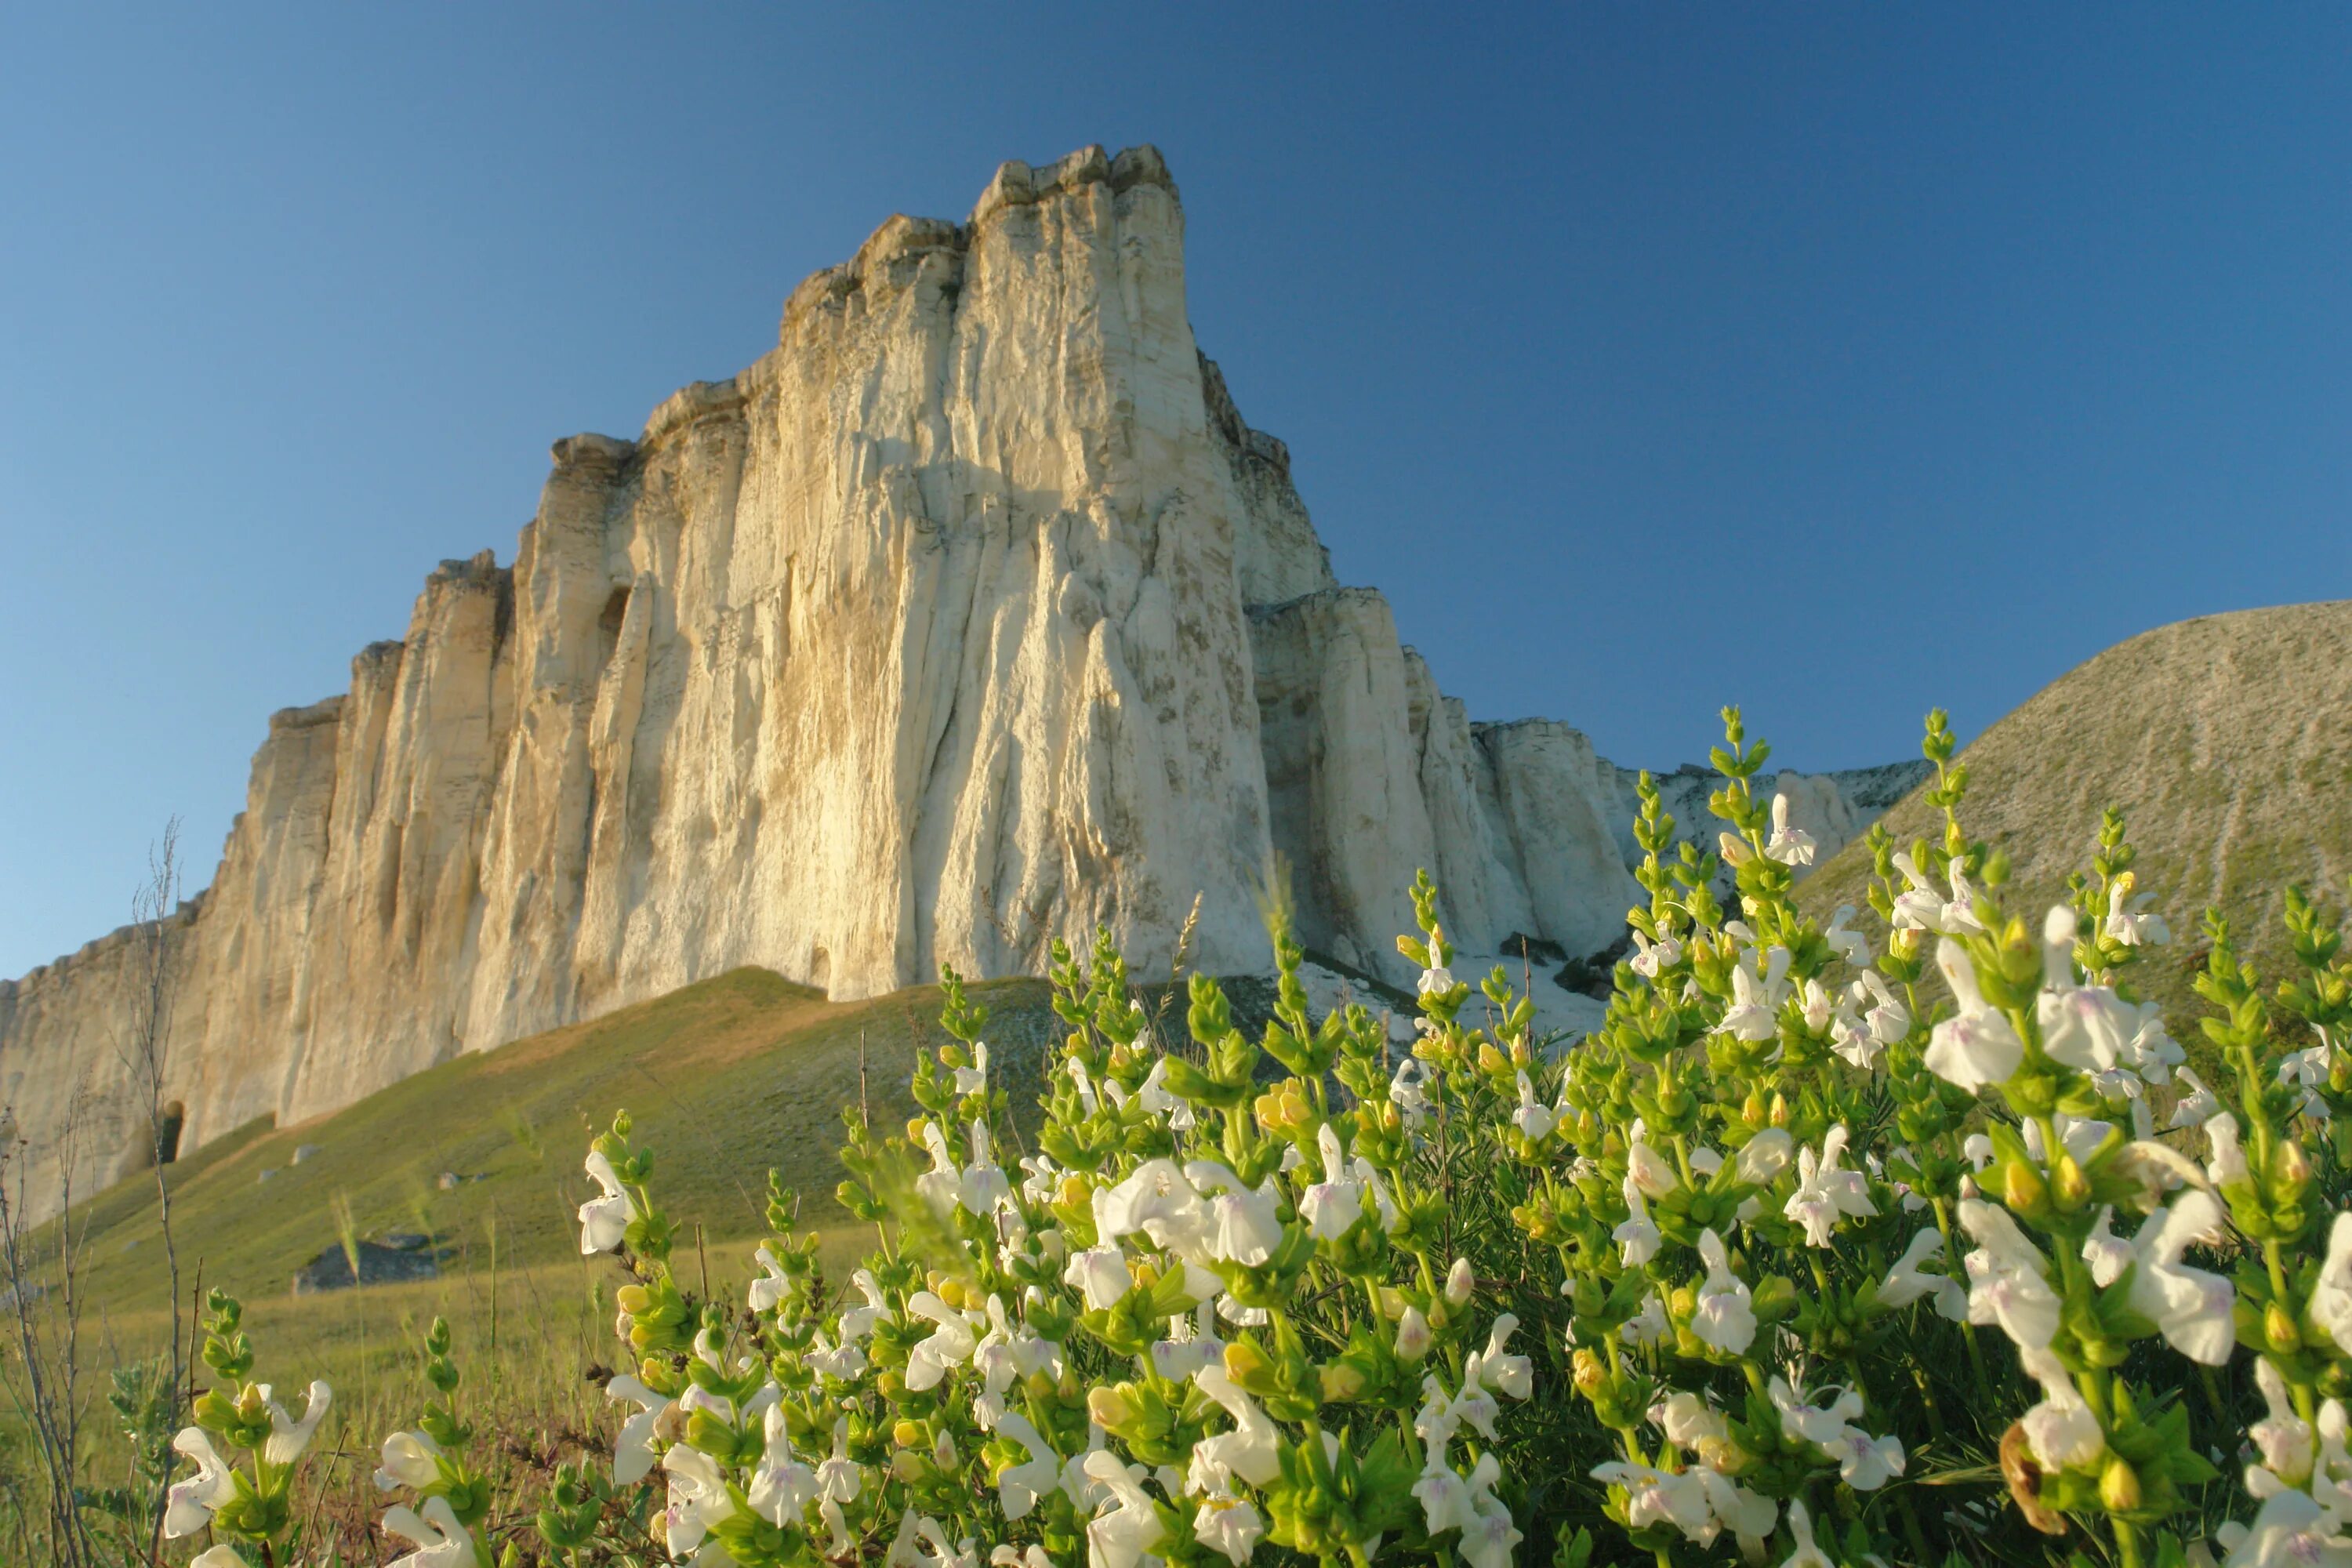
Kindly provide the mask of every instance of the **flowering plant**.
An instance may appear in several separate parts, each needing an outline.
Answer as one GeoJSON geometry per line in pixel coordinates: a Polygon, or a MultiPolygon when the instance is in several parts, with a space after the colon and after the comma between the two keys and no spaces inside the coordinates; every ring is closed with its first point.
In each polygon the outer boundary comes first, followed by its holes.
{"type": "MultiPolygon", "coordinates": [[[[1310,1013],[1298,941],[1276,915],[1272,1014],[1251,1037],[1213,979],[1190,979],[1183,1041],[1171,1040],[1107,938],[1084,958],[1055,948],[1053,1007],[1066,1027],[1036,1118],[1016,1117],[990,1065],[985,1011],[944,973],[946,1045],[913,1076],[918,1115],[898,1134],[847,1110],[841,1205],[878,1235],[845,1293],[828,1288],[794,1196],[771,1181],[768,1238],[742,1304],[694,1298],[669,1270],[672,1237],[625,1113],[594,1143],[581,1247],[624,1260],[618,1330],[635,1363],[606,1390],[624,1409],[612,1479],[663,1484],[662,1546],[701,1568],[883,1561],[891,1568],[1248,1563],[1263,1552],[1504,1568],[1530,1544],[1558,1563],[1727,1557],[1785,1564],[2073,1560],[2352,1563],[2352,1468],[2343,1398],[2352,1361],[2352,1217],[2337,1212],[2352,1098],[2352,979],[2334,919],[2297,893],[2288,911],[2299,976],[2266,1000],[2219,915],[2206,921],[2204,1076],[2132,981],[2168,940],[2115,813],[2059,906],[2010,909],[2006,861],[1961,828],[1967,778],[1940,713],[1926,736],[1944,834],[1904,847],[1873,830],[1874,945],[1848,908],[1822,921],[1791,896],[1818,847],[1754,785],[1766,759],[1727,710],[1713,850],[1682,840],[1646,775],[1636,829],[1643,891],[1603,1021],[1561,1049],[1505,972],[1458,979],[1430,880],[1412,889],[1419,930],[1398,946],[1423,971],[1407,1047],[1363,1005],[1310,1013]],[[2243,1460],[2243,1505],[2221,1476],[2243,1460]]],[[[598,1491],[571,1474],[541,1526],[558,1548],[578,1545],[598,1491]]]]}
{"type": "Polygon", "coordinates": [[[191,1407],[194,1422],[173,1437],[171,1447],[195,1466],[195,1472],[168,1488],[162,1533],[174,1540],[210,1531],[215,1542],[194,1557],[190,1568],[264,1568],[288,1561],[287,1542],[295,1526],[289,1500],[300,1460],[332,1403],[331,1390],[324,1381],[311,1382],[302,1416],[291,1416],[268,1385],[244,1381],[254,1366],[253,1345],[241,1325],[242,1304],[217,1289],[208,1292],[202,1325],[205,1337],[201,1359],[222,1383],[197,1394],[191,1407]]]}

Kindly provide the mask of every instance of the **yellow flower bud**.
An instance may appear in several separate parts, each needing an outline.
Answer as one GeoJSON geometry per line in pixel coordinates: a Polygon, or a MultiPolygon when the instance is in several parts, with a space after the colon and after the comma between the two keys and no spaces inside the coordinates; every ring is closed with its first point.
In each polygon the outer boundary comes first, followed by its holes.
{"type": "Polygon", "coordinates": [[[2111,1512],[2123,1513],[2139,1509],[2142,1501],[2142,1488],[2133,1466],[2118,1456],[2111,1457],[2100,1478],[2099,1494],[2102,1504],[2111,1512]]]}
{"type": "Polygon", "coordinates": [[[2070,1213],[2081,1208],[2089,1198],[2091,1188],[2087,1176],[2071,1152],[2062,1152],[2055,1165],[2050,1188],[2051,1194],[2061,1211],[2070,1213]]]}
{"type": "Polygon", "coordinates": [[[1326,1403],[1339,1403],[1351,1400],[1362,1392],[1366,1380],[1362,1373],[1354,1366],[1342,1363],[1323,1366],[1319,1374],[1322,1396],[1326,1403]]]}
{"type": "Polygon", "coordinates": [[[906,1128],[906,1136],[908,1142],[919,1147],[922,1146],[925,1141],[924,1131],[929,1123],[927,1119],[920,1116],[909,1119],[906,1128]]]}
{"type": "Polygon", "coordinates": [[[2002,1198],[2007,1207],[2021,1217],[2031,1217],[2047,1212],[2049,1190],[2040,1173],[2030,1163],[2021,1160],[2011,1162],[2004,1170],[2002,1198]]]}
{"type": "Polygon", "coordinates": [[[1607,1370],[1600,1357],[1589,1348],[1579,1347],[1572,1354],[1572,1380],[1577,1387],[1589,1397],[1601,1388],[1607,1381],[1607,1370]]]}
{"type": "Polygon", "coordinates": [[[1269,1371],[1270,1364],[1262,1352],[1250,1342],[1239,1340],[1227,1343],[1223,1353],[1223,1361],[1227,1373],[1238,1384],[1248,1384],[1252,1380],[1261,1378],[1269,1371]]]}
{"type": "Polygon", "coordinates": [[[1132,1410],[1126,1399],[1116,1388],[1097,1385],[1088,1392],[1087,1402],[1090,1418],[1108,1430],[1116,1430],[1131,1419],[1132,1410]]]}
{"type": "Polygon", "coordinates": [[[910,1419],[901,1418],[895,1423],[892,1434],[894,1445],[902,1450],[927,1445],[928,1435],[922,1424],[910,1419]]]}
{"type": "Polygon", "coordinates": [[[2263,1331],[2266,1343],[2273,1353],[2283,1355],[2291,1353],[2302,1346],[2302,1339],[2292,1315],[2280,1301],[2273,1300],[2268,1304],[2263,1316],[2263,1331]]]}

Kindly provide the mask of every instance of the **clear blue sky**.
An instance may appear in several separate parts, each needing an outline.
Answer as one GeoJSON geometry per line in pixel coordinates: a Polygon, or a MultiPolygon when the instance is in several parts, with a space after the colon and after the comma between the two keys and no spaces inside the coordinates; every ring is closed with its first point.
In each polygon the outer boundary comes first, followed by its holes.
{"type": "Polygon", "coordinates": [[[1391,16],[1362,8],[496,6],[16,7],[0,54],[0,973],[18,973],[121,922],[150,840],[174,813],[207,879],[270,710],[339,691],[361,645],[404,633],[412,597],[436,560],[512,544],[534,506],[551,438],[583,428],[627,434],[675,386],[733,372],[771,344],[784,295],[896,210],[961,217],[1000,160],[1150,140],[1167,153],[1187,203],[1192,321],[1251,422],[1282,436],[1342,579],[1385,588],[1402,630],[1476,716],[1566,718],[1621,762],[1668,765],[1704,754],[1720,702],[1741,700],[1792,766],[1843,766],[1911,754],[1920,711],[1941,702],[1970,733],[2097,648],[2168,619],[2352,591],[2352,9],[2331,7],[1588,6],[1391,16]]]}

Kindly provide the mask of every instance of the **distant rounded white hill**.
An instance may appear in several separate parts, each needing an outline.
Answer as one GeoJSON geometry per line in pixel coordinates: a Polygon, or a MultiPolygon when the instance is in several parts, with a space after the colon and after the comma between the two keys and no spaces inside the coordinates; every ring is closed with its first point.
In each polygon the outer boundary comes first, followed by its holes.
{"type": "MultiPolygon", "coordinates": [[[[2283,888],[2291,881],[2341,900],[2352,864],[2352,600],[2234,612],[2169,624],[2118,644],[2067,673],[1988,730],[1958,757],[1969,770],[1961,823],[1969,835],[2006,849],[2012,864],[2011,904],[2030,910],[2061,896],[2070,871],[2088,867],[2103,809],[2111,803],[2126,810],[2140,881],[2171,924],[2177,946],[2153,989],[2170,1003],[2185,998],[2202,909],[2219,904],[2242,945],[2261,958],[2283,953],[2283,888]]],[[[1860,900],[1870,862],[1865,846],[1850,846],[1801,887],[1804,902],[1822,910],[1860,900]]],[[[1899,844],[1940,831],[1938,816],[1915,789],[1885,816],[1899,844]]],[[[2281,978],[2274,961],[2265,965],[2265,984],[2281,978]]]]}

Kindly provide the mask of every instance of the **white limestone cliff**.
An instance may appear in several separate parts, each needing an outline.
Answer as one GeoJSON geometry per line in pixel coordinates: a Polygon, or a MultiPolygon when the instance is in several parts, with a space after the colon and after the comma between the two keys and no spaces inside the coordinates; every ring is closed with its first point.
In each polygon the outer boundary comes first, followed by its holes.
{"type": "MultiPolygon", "coordinates": [[[[775,348],[730,381],[696,384],[662,403],[635,442],[586,434],[558,442],[540,508],[507,568],[486,551],[430,575],[404,639],[360,654],[347,695],[275,716],[212,888],[167,924],[176,998],[167,1075],[191,1147],[264,1113],[292,1121],[332,1110],[432,1064],[751,963],[856,998],[924,981],[944,962],[979,975],[1040,971],[1050,942],[1107,926],[1139,964],[1164,966],[1196,893],[1202,902],[1193,961],[1212,972],[1264,966],[1257,895],[1277,855],[1291,867],[1305,940],[1339,959],[1402,981],[1406,882],[1429,866],[1456,938],[1475,953],[1530,935],[1578,954],[1607,944],[1630,901],[1630,782],[1565,724],[1473,725],[1398,636],[1379,594],[1337,584],[1276,439],[1248,428],[1190,330],[1178,193],[1155,151],[1087,149],[1045,167],[1005,164],[965,224],[892,217],[856,254],[792,292],[775,348]]],[[[110,1180],[142,1157],[113,1044],[128,1006],[121,934],[0,988],[0,1100],[14,1105],[37,1173],[82,1092],[81,1180],[110,1180]]],[[[1875,812],[1831,779],[1783,779],[1829,852],[1875,812]]]]}

